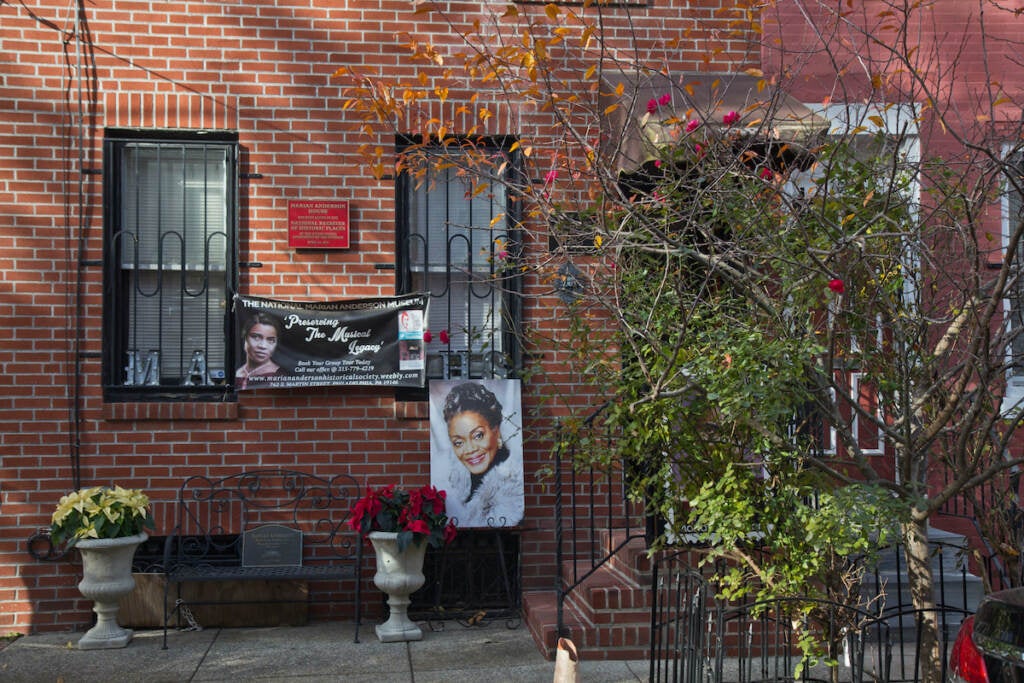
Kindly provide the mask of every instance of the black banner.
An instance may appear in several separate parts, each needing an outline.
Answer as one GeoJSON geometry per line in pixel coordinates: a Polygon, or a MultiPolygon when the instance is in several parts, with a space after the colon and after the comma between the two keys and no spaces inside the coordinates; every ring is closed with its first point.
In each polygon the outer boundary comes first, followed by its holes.
{"type": "Polygon", "coordinates": [[[234,298],[234,319],[241,346],[241,364],[235,372],[235,389],[306,387],[315,386],[404,386],[423,387],[425,383],[425,355],[423,335],[428,297],[422,293],[408,296],[325,302],[297,302],[240,296],[234,298]]]}

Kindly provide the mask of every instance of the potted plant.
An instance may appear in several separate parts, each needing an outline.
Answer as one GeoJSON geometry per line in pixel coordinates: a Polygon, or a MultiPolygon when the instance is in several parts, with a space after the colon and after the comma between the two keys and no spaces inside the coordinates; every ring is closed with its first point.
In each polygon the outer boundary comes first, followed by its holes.
{"type": "Polygon", "coordinates": [[[104,649],[125,647],[132,638],[133,632],[120,626],[117,620],[120,599],[136,586],[132,573],[132,561],[137,547],[149,537],[144,530],[155,528],[148,497],[139,491],[117,486],[113,488],[101,487],[85,488],[62,497],[53,513],[50,534],[55,546],[66,542],[68,547],[77,548],[82,558],[84,579],[77,585],[82,594],[93,601],[97,622],[78,642],[79,649],[104,649]]]}
{"type": "Polygon", "coordinates": [[[428,485],[417,489],[406,490],[390,485],[375,490],[368,489],[366,495],[355,504],[349,523],[354,530],[369,538],[375,549],[377,569],[374,579],[375,585],[387,594],[390,613],[388,620],[375,628],[381,642],[398,642],[422,639],[422,631],[408,617],[409,596],[423,585],[425,579],[422,570],[426,546],[439,547],[450,542],[455,536],[455,526],[447,517],[445,510],[445,492],[428,485]]]}

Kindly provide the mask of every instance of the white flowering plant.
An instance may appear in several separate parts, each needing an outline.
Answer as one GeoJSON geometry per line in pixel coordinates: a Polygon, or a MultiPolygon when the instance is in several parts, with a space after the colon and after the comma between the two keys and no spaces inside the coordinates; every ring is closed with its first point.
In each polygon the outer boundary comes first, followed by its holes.
{"type": "Polygon", "coordinates": [[[114,488],[102,487],[85,488],[68,494],[61,498],[52,516],[51,541],[57,545],[67,541],[70,547],[82,539],[109,539],[133,536],[155,527],[147,496],[140,491],[116,486],[114,488]]]}

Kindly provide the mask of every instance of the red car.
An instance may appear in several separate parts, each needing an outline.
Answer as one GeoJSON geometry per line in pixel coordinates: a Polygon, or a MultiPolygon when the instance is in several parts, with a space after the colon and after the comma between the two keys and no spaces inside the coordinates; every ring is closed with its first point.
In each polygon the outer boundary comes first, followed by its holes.
{"type": "Polygon", "coordinates": [[[982,600],[975,615],[966,619],[961,626],[950,657],[950,683],[1024,683],[1024,587],[991,593],[982,600]]]}

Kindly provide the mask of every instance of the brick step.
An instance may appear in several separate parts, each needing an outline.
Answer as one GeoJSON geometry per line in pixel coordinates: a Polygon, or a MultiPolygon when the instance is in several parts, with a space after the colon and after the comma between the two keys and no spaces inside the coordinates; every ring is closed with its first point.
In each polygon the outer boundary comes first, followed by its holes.
{"type": "MultiPolygon", "coordinates": [[[[525,592],[522,597],[523,619],[535,643],[546,659],[553,662],[558,639],[557,626],[557,595],[551,591],[525,592]]],[[[578,623],[569,623],[571,615],[565,615],[568,628],[575,631],[580,627],[578,623]]]]}
{"type": "MultiPolygon", "coordinates": [[[[564,619],[568,637],[573,640],[582,661],[595,660],[621,661],[647,659],[650,640],[650,614],[646,611],[638,611],[644,618],[637,622],[634,614],[614,610],[602,612],[609,617],[605,623],[592,622],[580,613],[573,601],[567,600],[564,607],[564,619]]],[[[532,636],[540,649],[549,660],[553,659],[558,638],[557,627],[557,598],[554,592],[524,594],[523,604],[525,620],[532,636]]]]}
{"type": "Polygon", "coordinates": [[[569,594],[567,600],[581,617],[594,624],[645,622],[649,621],[652,604],[652,593],[650,589],[650,580],[643,586],[623,575],[615,569],[606,565],[597,569],[569,594]]]}
{"type": "Polygon", "coordinates": [[[648,549],[644,538],[632,538],[625,542],[626,535],[625,530],[605,530],[600,533],[601,546],[609,551],[617,547],[625,541],[624,546],[608,560],[607,565],[629,580],[641,586],[650,586],[652,573],[652,561],[648,554],[648,549]]]}

